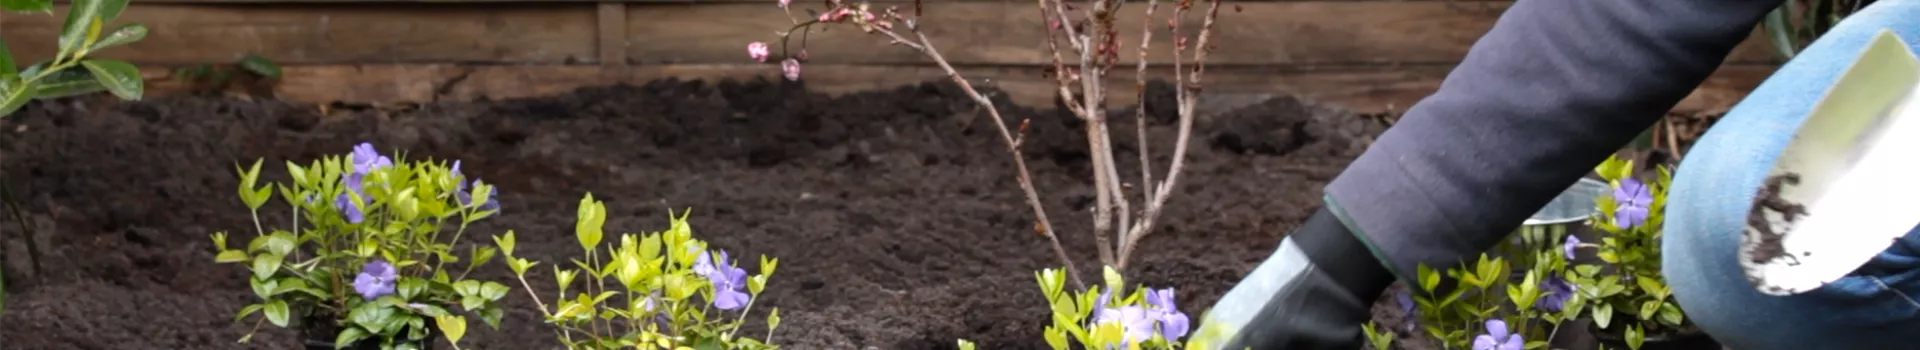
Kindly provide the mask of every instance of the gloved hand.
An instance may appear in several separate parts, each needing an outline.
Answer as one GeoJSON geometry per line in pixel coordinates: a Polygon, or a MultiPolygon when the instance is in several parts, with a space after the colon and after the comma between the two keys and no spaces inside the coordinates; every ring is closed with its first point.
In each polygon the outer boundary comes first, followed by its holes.
{"type": "Polygon", "coordinates": [[[1372,302],[1394,281],[1394,276],[1346,226],[1329,210],[1322,208],[1284,239],[1274,254],[1231,290],[1211,310],[1201,327],[1216,327],[1230,335],[1217,349],[1292,350],[1360,350],[1364,341],[1361,326],[1370,319],[1372,302]]]}

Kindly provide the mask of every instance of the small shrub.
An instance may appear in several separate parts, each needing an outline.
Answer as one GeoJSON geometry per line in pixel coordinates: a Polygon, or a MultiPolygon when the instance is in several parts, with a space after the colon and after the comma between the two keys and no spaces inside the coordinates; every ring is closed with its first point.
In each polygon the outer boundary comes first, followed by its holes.
{"type": "Polygon", "coordinates": [[[213,233],[217,262],[239,264],[250,272],[250,284],[260,302],[243,307],[235,321],[259,313],[262,321],[285,328],[302,319],[304,331],[315,332],[337,327],[337,334],[322,334],[340,346],[375,340],[385,348],[428,341],[429,332],[436,329],[457,347],[466,329],[467,318],[454,310],[469,312],[496,329],[505,312],[498,303],[511,289],[502,283],[467,279],[467,275],[496,255],[493,247],[475,246],[468,252],[465,266],[453,265],[463,260],[453,250],[470,224],[497,214],[501,208],[491,186],[477,180],[468,181],[460,171],[460,162],[412,161],[381,156],[370,143],[360,143],[349,155],[324,157],[305,166],[287,162],[292,183],[257,187],[262,161],[240,171],[239,197],[251,211],[257,234],[242,247],[230,247],[227,232],[213,233]],[[259,211],[272,198],[276,188],[293,217],[287,228],[269,228],[260,220],[259,211]],[[446,226],[458,226],[447,238],[446,226]]]}

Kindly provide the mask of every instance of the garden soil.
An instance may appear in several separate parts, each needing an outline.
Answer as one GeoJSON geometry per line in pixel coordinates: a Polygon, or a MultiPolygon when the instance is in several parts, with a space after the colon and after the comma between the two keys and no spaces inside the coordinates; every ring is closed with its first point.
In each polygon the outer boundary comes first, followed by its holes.
{"type": "MultiPolygon", "coordinates": [[[[235,165],[265,157],[267,180],[284,181],[284,162],[345,153],[359,141],[421,157],[463,160],[465,173],[499,186],[503,213],[470,229],[467,242],[491,243],[486,237],[516,229],[520,256],[546,263],[529,276],[537,290],[552,291],[550,269],[581,252],[572,232],[577,204],[589,192],[609,206],[608,232],[653,232],[667,227],[669,211],[691,209],[694,234],[743,258],[774,256],[783,261],[765,296],[752,307],[753,325],[777,307],[784,320],[772,339],[792,349],[953,349],[956,338],[975,340],[985,349],[1039,349],[1047,314],[1032,272],[1061,265],[1040,236],[991,120],[949,85],[930,83],[835,97],[807,92],[801,83],[669,81],[591,88],[546,98],[398,106],[323,106],[233,97],[170,97],[121,104],[100,96],[35,103],[0,123],[0,168],[28,214],[44,251],[42,276],[28,272],[24,240],[14,221],[2,222],[12,277],[0,326],[0,349],[296,349],[296,334],[264,324],[247,344],[237,343],[260,323],[231,317],[254,298],[240,266],[215,264],[209,233],[228,231],[237,246],[254,235],[253,222],[236,195],[235,165]]],[[[1196,317],[1257,264],[1318,205],[1322,187],[1388,124],[1384,116],[1356,115],[1282,96],[1200,120],[1180,189],[1129,271],[1132,281],[1177,289],[1179,305],[1196,317]]],[[[1069,114],[1009,107],[1010,115],[1033,120],[1026,150],[1045,205],[1082,270],[1092,270],[1089,169],[1084,135],[1069,114]]],[[[502,329],[473,325],[463,349],[555,349],[557,343],[526,294],[516,288],[502,329]]],[[[1165,166],[1175,128],[1169,91],[1158,87],[1149,119],[1156,168],[1165,166]]],[[[1120,110],[1114,130],[1123,175],[1138,179],[1132,111],[1120,110]]],[[[513,284],[509,270],[497,261],[475,275],[513,284]]],[[[287,217],[277,210],[267,215],[269,227],[287,217]]],[[[1390,297],[1377,310],[1393,309],[1390,297]]]]}

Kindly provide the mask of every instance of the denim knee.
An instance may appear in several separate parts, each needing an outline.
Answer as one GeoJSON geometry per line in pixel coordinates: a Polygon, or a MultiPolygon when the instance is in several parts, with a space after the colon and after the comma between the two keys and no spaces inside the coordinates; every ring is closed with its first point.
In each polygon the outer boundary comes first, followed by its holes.
{"type": "Polygon", "coordinates": [[[1920,331],[1920,304],[1909,298],[1920,290],[1920,233],[1911,233],[1855,275],[1809,293],[1783,297],[1759,294],[1743,276],[1736,254],[1753,195],[1806,116],[1827,89],[1881,30],[1891,30],[1910,44],[1920,43],[1920,0],[1883,0],[1846,19],[1787,64],[1735,107],[1697,142],[1678,168],[1669,194],[1665,228],[1663,265],[1678,304],[1698,326],[1732,348],[1746,350],[1783,349],[1856,349],[1907,348],[1906,333],[1920,331]]]}

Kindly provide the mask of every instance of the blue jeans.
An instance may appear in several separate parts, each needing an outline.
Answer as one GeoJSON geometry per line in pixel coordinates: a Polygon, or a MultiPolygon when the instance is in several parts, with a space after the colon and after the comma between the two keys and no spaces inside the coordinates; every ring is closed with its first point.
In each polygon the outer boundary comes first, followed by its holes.
{"type": "Polygon", "coordinates": [[[1881,30],[1891,30],[1909,44],[1920,44],[1920,0],[1882,0],[1847,18],[1780,69],[1728,113],[1685,156],[1670,190],[1664,239],[1664,270],[1678,302],[1689,318],[1708,333],[1734,350],[1801,349],[1912,349],[1920,333],[1920,265],[1920,228],[1914,229],[1862,269],[1828,286],[1800,295],[1778,297],[1759,294],[1743,276],[1736,255],[1752,197],[1814,104],[1881,30]]]}

